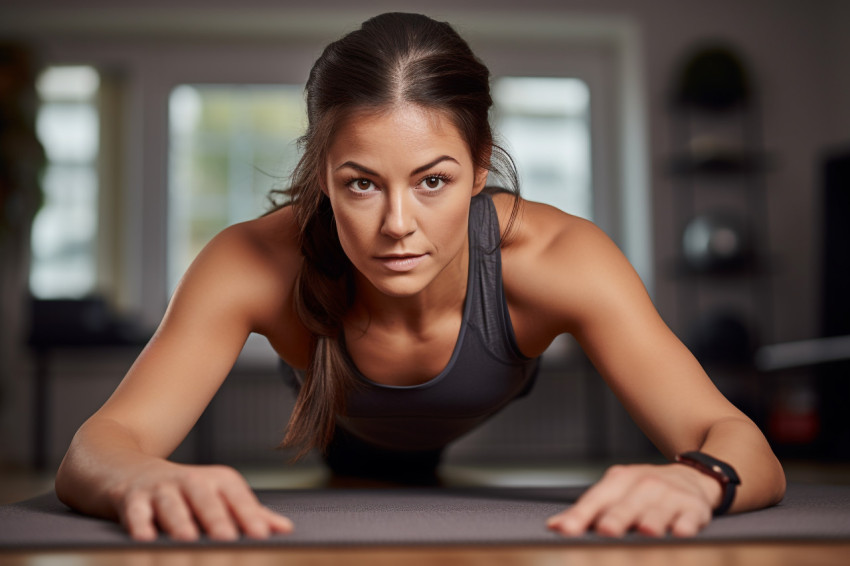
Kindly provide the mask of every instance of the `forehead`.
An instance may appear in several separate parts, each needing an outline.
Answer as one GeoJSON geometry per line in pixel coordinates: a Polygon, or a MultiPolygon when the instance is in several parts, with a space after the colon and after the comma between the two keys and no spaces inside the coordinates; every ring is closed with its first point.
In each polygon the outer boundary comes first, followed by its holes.
{"type": "Polygon", "coordinates": [[[340,123],[329,148],[328,158],[331,163],[351,159],[353,154],[373,158],[408,155],[412,158],[435,152],[450,155],[458,160],[470,158],[468,144],[445,112],[425,108],[411,104],[405,104],[382,110],[364,109],[351,114],[340,123]]]}

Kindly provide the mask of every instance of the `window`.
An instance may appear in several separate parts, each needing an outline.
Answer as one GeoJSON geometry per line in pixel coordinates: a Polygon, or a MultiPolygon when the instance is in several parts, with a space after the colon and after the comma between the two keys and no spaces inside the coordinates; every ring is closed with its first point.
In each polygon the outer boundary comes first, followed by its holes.
{"type": "Polygon", "coordinates": [[[96,70],[87,66],[59,66],[47,68],[38,78],[37,89],[41,101],[36,124],[38,137],[45,149],[48,160],[42,183],[44,200],[32,226],[32,260],[30,272],[30,290],[36,298],[80,298],[95,292],[96,282],[98,191],[99,117],[98,106],[99,76],[96,70]]]}
{"type": "Polygon", "coordinates": [[[271,189],[283,187],[298,158],[296,142],[306,126],[306,111],[302,85],[181,85],[173,90],[169,102],[170,128],[168,286],[173,289],[191,262],[204,245],[218,232],[229,225],[260,216],[268,207],[267,195],[271,189]]]}
{"type": "Polygon", "coordinates": [[[523,196],[530,200],[548,203],[567,212],[593,220],[590,151],[589,106],[590,99],[588,87],[582,80],[571,78],[503,77],[495,81],[492,89],[494,101],[494,124],[516,162],[523,196]]]}
{"type": "MultiPolygon", "coordinates": [[[[228,225],[259,216],[267,207],[267,194],[272,187],[284,187],[298,158],[296,142],[306,126],[303,85],[268,86],[248,85],[181,85],[173,90],[169,102],[170,126],[169,221],[169,288],[173,289],[195,256],[214,235],[228,225]]],[[[588,218],[592,217],[589,144],[589,94],[586,84],[576,78],[557,78],[506,77],[494,83],[494,123],[518,165],[524,197],[551,204],[566,211],[588,218]]]]}

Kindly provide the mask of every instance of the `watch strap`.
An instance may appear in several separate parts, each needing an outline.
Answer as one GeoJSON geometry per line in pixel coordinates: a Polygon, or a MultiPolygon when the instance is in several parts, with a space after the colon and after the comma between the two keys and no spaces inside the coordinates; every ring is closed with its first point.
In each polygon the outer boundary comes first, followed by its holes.
{"type": "Polygon", "coordinates": [[[691,451],[676,455],[676,462],[692,467],[701,472],[712,477],[720,483],[722,491],[721,503],[713,511],[713,515],[718,516],[726,513],[731,506],[735,496],[737,487],[741,483],[738,475],[730,465],[707,454],[697,451],[691,451]]]}

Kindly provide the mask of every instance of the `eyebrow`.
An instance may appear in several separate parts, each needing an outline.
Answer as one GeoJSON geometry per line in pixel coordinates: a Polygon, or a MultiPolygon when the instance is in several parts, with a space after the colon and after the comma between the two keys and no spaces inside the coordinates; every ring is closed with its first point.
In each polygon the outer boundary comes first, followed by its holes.
{"type": "MultiPolygon", "coordinates": [[[[451,161],[459,165],[459,162],[452,157],[447,155],[443,155],[430,162],[415,169],[411,173],[412,176],[428,170],[444,161],[451,161]]],[[[346,161],[346,162],[337,167],[336,171],[346,167],[354,169],[368,175],[379,176],[378,173],[368,168],[353,161],[346,161]]]]}
{"type": "Polygon", "coordinates": [[[451,161],[459,165],[458,161],[450,156],[444,155],[414,170],[411,174],[415,175],[424,172],[433,167],[444,161],[451,161]]]}

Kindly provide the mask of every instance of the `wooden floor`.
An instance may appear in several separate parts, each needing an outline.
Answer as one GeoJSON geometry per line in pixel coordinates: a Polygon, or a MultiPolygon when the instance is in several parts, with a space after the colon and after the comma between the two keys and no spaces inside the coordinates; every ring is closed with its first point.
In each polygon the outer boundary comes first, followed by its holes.
{"type": "Polygon", "coordinates": [[[847,566],[850,562],[850,544],[753,543],[749,544],[692,544],[668,545],[557,547],[512,547],[428,548],[418,547],[384,548],[192,550],[53,552],[16,552],[0,554],[0,563],[4,566],[210,566],[331,566],[468,566],[572,566],[589,565],[612,566],[731,566],[847,566]]]}

